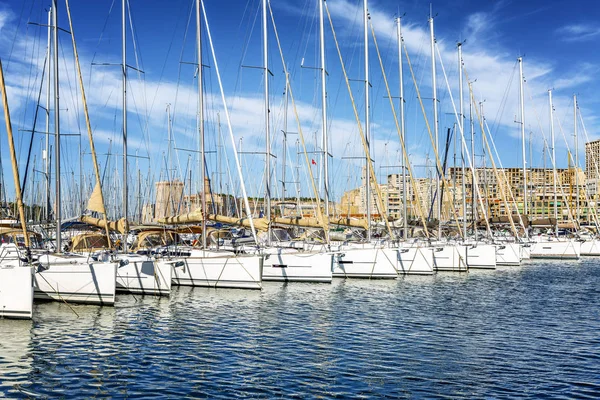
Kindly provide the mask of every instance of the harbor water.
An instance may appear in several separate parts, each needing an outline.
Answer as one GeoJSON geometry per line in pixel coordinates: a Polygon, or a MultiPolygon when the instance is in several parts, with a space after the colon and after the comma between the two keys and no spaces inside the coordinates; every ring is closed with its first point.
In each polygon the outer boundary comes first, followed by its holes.
{"type": "Polygon", "coordinates": [[[403,277],[395,281],[336,280],[331,284],[265,284],[262,291],[224,290],[176,287],[170,298],[119,296],[115,308],[46,303],[35,305],[33,321],[0,320],[0,397],[15,398],[165,397],[238,398],[308,397],[483,398],[551,397],[556,398],[598,398],[600,394],[600,262],[591,259],[574,262],[532,262],[519,267],[500,267],[496,270],[403,277]]]}

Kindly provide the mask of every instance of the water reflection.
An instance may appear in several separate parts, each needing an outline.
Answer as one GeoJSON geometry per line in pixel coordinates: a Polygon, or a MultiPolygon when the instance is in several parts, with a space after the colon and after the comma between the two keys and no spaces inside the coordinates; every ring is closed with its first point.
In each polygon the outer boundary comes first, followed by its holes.
{"type": "Polygon", "coordinates": [[[119,296],[115,308],[48,303],[36,305],[34,322],[0,320],[0,397],[89,397],[182,396],[220,398],[241,397],[435,397],[514,397],[526,394],[536,396],[558,392],[567,397],[593,396],[600,388],[597,372],[600,365],[600,268],[594,260],[577,263],[532,263],[517,267],[502,267],[495,271],[473,271],[459,274],[441,273],[434,276],[407,276],[394,281],[334,280],[332,284],[291,284],[265,283],[262,292],[181,287],[173,290],[171,298],[119,296]]]}

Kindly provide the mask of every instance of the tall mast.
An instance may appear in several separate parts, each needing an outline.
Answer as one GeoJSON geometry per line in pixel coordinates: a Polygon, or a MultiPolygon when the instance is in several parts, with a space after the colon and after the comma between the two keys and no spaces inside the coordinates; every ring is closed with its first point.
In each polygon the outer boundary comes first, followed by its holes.
{"type": "Polygon", "coordinates": [[[0,92],[2,99],[3,108],[10,153],[16,195],[16,199],[21,227],[23,232],[25,245],[28,259],[30,258],[30,238],[27,232],[26,221],[22,196],[21,186],[17,162],[17,158],[14,144],[13,135],[6,89],[1,60],[0,63],[0,92]]]}
{"type": "Polygon", "coordinates": [[[524,81],[522,56],[518,58],[520,79],[519,82],[520,108],[520,114],[521,134],[522,140],[523,178],[523,214],[527,216],[528,214],[528,204],[527,183],[526,150],[525,127],[524,98],[524,92],[523,85],[524,81]]]}
{"type": "MultiPolygon", "coordinates": [[[[285,203],[286,193],[286,178],[287,156],[287,141],[288,119],[288,114],[289,92],[289,73],[286,73],[286,84],[285,88],[284,109],[284,124],[283,137],[282,160],[282,175],[281,184],[282,188],[281,197],[281,201],[285,203]]],[[[281,210],[283,215],[283,208],[282,210],[281,210]]]]}
{"type": "MultiPolygon", "coordinates": [[[[370,114],[369,91],[369,72],[368,29],[368,0],[363,0],[363,12],[364,34],[364,68],[365,78],[364,82],[365,86],[365,136],[366,144],[370,155],[370,114]]],[[[371,241],[371,193],[370,164],[370,160],[366,159],[365,176],[365,181],[366,185],[365,189],[366,205],[366,215],[368,227],[367,232],[367,240],[371,241]]]]}
{"type": "Polygon", "coordinates": [[[127,253],[128,250],[127,237],[129,231],[128,216],[128,187],[127,182],[128,178],[127,167],[127,76],[126,53],[126,0],[122,0],[122,67],[123,103],[122,111],[123,115],[123,190],[123,200],[123,213],[125,222],[124,227],[123,252],[127,253]]]}
{"type": "Polygon", "coordinates": [[[52,13],[52,6],[48,12],[48,34],[47,41],[48,57],[47,55],[48,63],[48,72],[46,100],[46,105],[45,146],[44,168],[45,184],[45,215],[46,221],[50,220],[51,213],[50,198],[50,151],[49,153],[50,145],[50,113],[51,91],[51,78],[50,80],[52,66],[51,61],[51,35],[52,13]]]}
{"type": "MultiPolygon", "coordinates": [[[[476,175],[475,152],[475,134],[473,114],[473,102],[469,100],[469,118],[470,122],[471,142],[471,163],[472,175],[471,184],[472,206],[471,204],[472,213],[473,231],[475,240],[477,240],[477,198],[476,175]]],[[[473,83],[469,82],[469,93],[472,93],[472,84],[473,83]]]]}
{"type": "MultiPolygon", "coordinates": [[[[458,51],[458,60],[459,82],[459,107],[460,117],[459,119],[461,135],[464,135],[464,109],[463,86],[463,74],[462,51],[462,43],[457,43],[458,51]]],[[[465,161],[464,159],[465,155],[463,146],[461,144],[461,154],[462,176],[462,186],[463,214],[463,237],[466,238],[467,236],[467,222],[466,215],[467,211],[466,198],[465,166],[465,161]]]]}
{"type": "Polygon", "coordinates": [[[54,50],[53,54],[54,62],[54,94],[55,144],[55,191],[56,189],[55,202],[56,230],[56,253],[62,253],[61,228],[61,208],[62,200],[61,202],[60,163],[60,136],[59,105],[60,101],[59,94],[59,74],[58,51],[57,0],[53,0],[52,7],[53,12],[52,17],[53,22],[52,26],[53,30],[53,46],[54,50]]]}
{"type": "MultiPolygon", "coordinates": [[[[435,149],[436,157],[438,156],[439,144],[438,119],[437,94],[436,71],[434,26],[433,17],[430,12],[429,24],[430,30],[431,58],[432,76],[433,117],[433,121],[435,140],[435,149]]],[[[440,178],[441,171],[438,170],[436,176],[436,197],[437,209],[436,216],[438,220],[438,239],[441,239],[441,213],[440,178]]]]}
{"type": "Polygon", "coordinates": [[[322,118],[322,145],[324,157],[323,158],[324,188],[324,208],[326,217],[329,217],[329,181],[328,160],[329,156],[328,145],[327,118],[326,89],[325,49],[324,28],[323,0],[319,0],[319,18],[320,40],[320,58],[321,86],[322,118]]]}
{"type": "Polygon", "coordinates": [[[579,204],[579,178],[578,169],[579,165],[578,160],[578,147],[577,124],[577,97],[574,93],[573,97],[574,105],[574,131],[575,153],[575,173],[576,195],[576,220],[578,225],[580,223],[579,204]]]}
{"type": "MultiPolygon", "coordinates": [[[[262,7],[263,43],[263,57],[264,79],[264,91],[265,113],[265,127],[266,147],[265,162],[266,166],[265,173],[265,215],[268,221],[271,221],[271,159],[270,161],[271,153],[270,128],[269,113],[269,84],[268,77],[269,73],[268,64],[268,43],[267,20],[267,0],[262,0],[262,7]]],[[[271,245],[271,230],[270,223],[267,238],[267,243],[271,245]]]]}
{"type": "Polygon", "coordinates": [[[555,146],[554,126],[554,122],[553,117],[554,113],[552,99],[552,89],[548,90],[550,110],[550,120],[551,138],[552,150],[553,172],[553,190],[554,194],[553,197],[554,199],[553,206],[555,222],[555,233],[558,238],[558,220],[557,197],[556,167],[555,146]]]}
{"type": "MultiPolygon", "coordinates": [[[[403,70],[402,45],[403,39],[401,29],[401,16],[396,19],[397,32],[398,50],[399,78],[400,95],[400,124],[402,139],[405,147],[406,142],[405,127],[405,118],[404,95],[403,70]]],[[[401,158],[402,182],[402,189],[403,193],[402,197],[403,207],[403,238],[408,239],[408,228],[407,217],[408,213],[406,188],[407,188],[405,165],[404,166],[405,159],[403,155],[401,158]]],[[[401,151],[405,152],[406,148],[401,151]]]]}
{"type": "Polygon", "coordinates": [[[200,0],[196,0],[196,29],[197,57],[198,71],[197,75],[198,89],[198,118],[199,140],[199,147],[200,155],[199,157],[200,185],[199,195],[201,191],[201,202],[202,220],[201,224],[202,230],[202,248],[206,248],[206,204],[205,181],[206,177],[205,154],[205,139],[204,124],[203,105],[204,101],[203,94],[203,77],[202,54],[201,27],[201,9],[200,0]]]}

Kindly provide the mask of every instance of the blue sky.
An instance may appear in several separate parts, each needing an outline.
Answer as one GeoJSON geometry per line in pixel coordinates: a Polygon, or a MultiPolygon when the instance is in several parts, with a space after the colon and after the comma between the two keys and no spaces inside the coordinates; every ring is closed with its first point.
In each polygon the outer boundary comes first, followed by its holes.
{"type": "MultiPolygon", "coordinates": [[[[567,161],[565,137],[573,150],[572,94],[577,94],[588,134],[595,139],[598,125],[597,73],[600,66],[595,50],[600,39],[600,12],[593,1],[505,1],[485,2],[465,0],[433,4],[436,38],[455,101],[458,95],[456,41],[466,40],[463,59],[477,99],[483,106],[504,166],[521,166],[518,114],[518,76],[516,57],[524,56],[526,128],[533,140],[531,165],[542,166],[543,133],[549,139],[548,88],[554,88],[557,165],[565,168],[567,161]]],[[[137,168],[152,181],[165,176],[169,144],[180,149],[197,149],[195,68],[185,62],[195,62],[195,19],[189,20],[193,0],[129,0],[133,28],[128,27],[128,64],[144,70],[143,76],[129,69],[129,154],[145,158],[130,157],[130,186],[137,185],[137,168]],[[174,143],[169,141],[166,108],[170,103],[174,143]]],[[[263,152],[264,132],[262,71],[240,67],[261,65],[260,0],[207,2],[206,9],[231,116],[236,143],[245,152],[263,152]]],[[[121,85],[118,67],[90,65],[121,62],[120,1],[71,2],[74,24],[90,106],[91,118],[99,154],[113,153],[110,164],[101,156],[102,166],[108,169],[105,186],[119,186],[120,159],[115,165],[116,155],[121,153],[121,85]]],[[[28,20],[45,23],[48,1],[31,0],[0,2],[0,55],[4,65],[14,128],[31,130],[46,42],[44,28],[26,24],[28,20]]],[[[315,152],[321,128],[318,72],[303,66],[318,66],[317,4],[316,0],[276,0],[271,3],[309,151],[315,152]]],[[[398,95],[398,71],[394,17],[402,14],[404,37],[430,122],[432,118],[429,34],[427,22],[430,4],[426,1],[370,1],[369,8],[393,96],[398,95]]],[[[362,155],[358,133],[329,25],[326,21],[326,59],[328,74],[328,124],[330,131],[332,196],[337,198],[360,182],[360,161],[351,158],[362,155]]],[[[399,143],[373,43],[370,37],[372,144],[378,177],[395,170],[383,167],[398,164],[399,143]]],[[[362,2],[353,0],[331,0],[327,1],[350,79],[363,79],[362,2]]],[[[284,75],[272,27],[269,26],[270,103],[274,159],[273,195],[280,196],[283,113],[284,75]]],[[[434,156],[406,63],[405,78],[408,150],[417,174],[426,175],[425,162],[434,156]]],[[[61,102],[69,111],[61,111],[62,129],[65,133],[85,132],[75,81],[69,35],[61,34],[61,102]]],[[[229,165],[234,166],[212,58],[206,39],[203,48],[205,71],[207,146],[214,151],[218,143],[217,117],[220,121],[229,165]]],[[[83,192],[91,190],[87,139],[83,135],[81,152],[76,137],[63,139],[64,168],[70,190],[76,190],[80,166],[84,167],[83,192]]],[[[262,195],[264,156],[242,154],[242,167],[250,195],[262,195]]],[[[303,160],[297,158],[294,135],[289,146],[287,174],[288,190],[299,180],[303,195],[310,195],[303,160]]],[[[197,189],[197,158],[194,152],[172,150],[173,175],[188,178],[192,169],[192,192],[197,189]]],[[[438,60],[439,122],[440,142],[455,119],[438,60]]],[[[238,186],[235,170],[228,179],[225,156],[220,168],[215,152],[207,160],[214,186],[222,176],[222,189],[238,186]]],[[[21,131],[17,141],[21,170],[24,166],[30,136],[21,131]]],[[[354,81],[352,88],[360,115],[364,119],[364,85],[354,81]]],[[[12,188],[5,139],[2,142],[2,159],[9,198],[12,188]]],[[[59,25],[68,28],[64,2],[59,0],[59,25]]],[[[287,119],[291,133],[298,131],[291,107],[287,119]]],[[[322,177],[322,160],[314,153],[316,177],[322,177]]],[[[34,139],[34,152],[39,160],[43,138],[34,139]]],[[[580,150],[585,138],[580,125],[580,150]]],[[[475,147],[482,148],[478,136],[475,147]]]]}

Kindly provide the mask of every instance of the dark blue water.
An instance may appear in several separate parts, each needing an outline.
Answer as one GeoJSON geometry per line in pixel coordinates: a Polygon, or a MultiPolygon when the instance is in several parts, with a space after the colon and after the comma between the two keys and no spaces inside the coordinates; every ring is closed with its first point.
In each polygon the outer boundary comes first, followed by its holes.
{"type": "Polygon", "coordinates": [[[170,397],[185,396],[210,398],[287,397],[379,397],[514,398],[519,397],[600,398],[600,261],[586,260],[572,263],[538,263],[463,274],[441,274],[431,277],[408,277],[395,281],[336,281],[332,284],[266,284],[263,292],[178,288],[169,299],[120,297],[115,309],[50,303],[36,305],[34,322],[0,320],[0,397],[170,397]]]}

